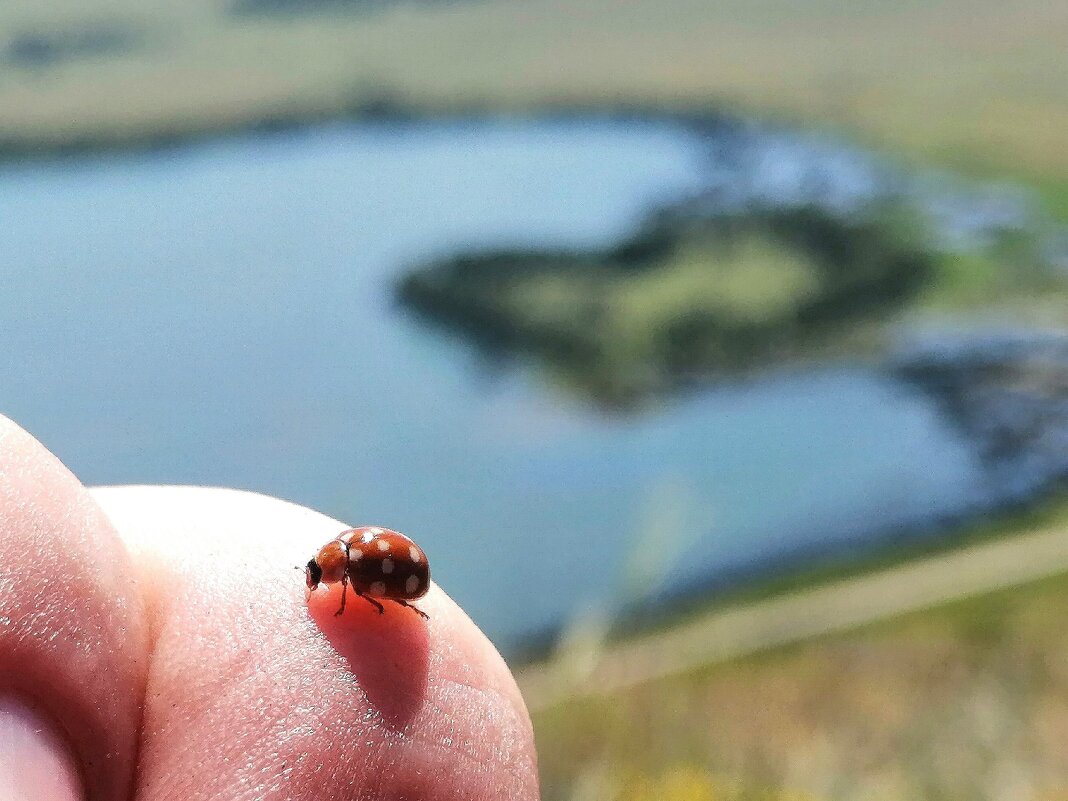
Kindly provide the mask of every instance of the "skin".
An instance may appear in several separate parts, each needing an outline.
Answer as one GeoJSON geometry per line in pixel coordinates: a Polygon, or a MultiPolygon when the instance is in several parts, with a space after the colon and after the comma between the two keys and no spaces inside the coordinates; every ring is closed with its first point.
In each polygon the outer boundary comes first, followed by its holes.
{"type": "MultiPolygon", "coordinates": [[[[347,525],[304,508],[260,495],[221,489],[166,487],[124,487],[87,490],[43,447],[12,423],[0,417],[0,698],[12,699],[52,733],[89,801],[120,799],[297,799],[338,800],[536,799],[539,793],[530,720],[512,677],[494,648],[466,615],[435,585],[419,603],[429,621],[397,606],[380,615],[368,604],[353,604],[338,618],[341,585],[322,586],[307,599],[303,573],[294,570],[347,525]]],[[[71,793],[48,786],[32,797],[70,799],[71,793]]]]}

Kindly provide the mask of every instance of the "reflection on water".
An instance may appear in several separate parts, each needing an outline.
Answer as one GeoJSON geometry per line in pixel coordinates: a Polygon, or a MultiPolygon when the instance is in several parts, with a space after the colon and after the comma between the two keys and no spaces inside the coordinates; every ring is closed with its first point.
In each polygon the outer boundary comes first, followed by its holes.
{"type": "Polygon", "coordinates": [[[897,375],[917,386],[936,401],[948,420],[977,445],[993,487],[1006,498],[1024,501],[1068,479],[1068,340],[1062,334],[1021,330],[983,332],[981,336],[943,331],[904,348],[894,368],[897,375]]]}
{"type": "Polygon", "coordinates": [[[390,283],[409,264],[462,249],[522,244],[588,246],[612,242],[654,206],[705,187],[706,153],[691,133],[667,123],[573,122],[465,123],[413,128],[346,126],[275,138],[244,137],[188,150],[4,168],[0,176],[0,249],[5,289],[0,298],[0,403],[90,483],[175,482],[240,486],[290,498],[354,522],[380,522],[409,532],[430,551],[438,579],[502,645],[557,620],[581,602],[610,599],[650,542],[667,542],[667,585],[694,582],[731,566],[834,541],[861,541],[872,532],[969,507],[983,489],[983,463],[924,394],[868,370],[841,368],[777,376],[719,389],[629,420],[608,419],[564,400],[523,369],[495,372],[402,315],[390,302],[390,283]],[[677,537],[644,538],[650,506],[667,485],[677,537]]]}
{"type": "MultiPolygon", "coordinates": [[[[704,137],[708,160],[708,179],[699,196],[709,213],[742,213],[753,210],[814,207],[847,219],[876,205],[903,201],[913,206],[926,222],[935,248],[970,249],[990,246],[1003,233],[1029,229],[1042,233],[1053,226],[1024,188],[1007,185],[975,186],[944,173],[908,171],[877,154],[821,134],[774,128],[741,120],[714,125],[704,137]]],[[[1053,254],[1053,238],[1048,244],[1053,254]]]]}

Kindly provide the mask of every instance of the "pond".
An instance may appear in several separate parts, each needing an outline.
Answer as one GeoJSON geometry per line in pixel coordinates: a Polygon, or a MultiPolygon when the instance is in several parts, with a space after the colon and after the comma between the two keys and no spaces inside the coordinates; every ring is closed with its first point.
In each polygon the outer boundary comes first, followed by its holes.
{"type": "Polygon", "coordinates": [[[338,124],[298,133],[245,135],[178,149],[0,167],[0,247],[4,289],[0,296],[0,404],[89,483],[181,483],[237,486],[292,499],[354,523],[383,523],[413,534],[432,556],[436,579],[506,651],[589,604],[611,604],[717,578],[736,568],[835,543],[857,545],[896,528],[960,512],[991,498],[986,468],[975,445],[944,420],[931,397],[875,369],[849,365],[789,370],[696,393],[633,416],[607,416],[565,395],[529,367],[488,364],[461,343],[406,316],[392,298],[392,282],[410,265],[459,250],[513,246],[602,246],[623,235],[653,207],[708,186],[708,151],[691,130],[671,121],[564,120],[338,124]]]}

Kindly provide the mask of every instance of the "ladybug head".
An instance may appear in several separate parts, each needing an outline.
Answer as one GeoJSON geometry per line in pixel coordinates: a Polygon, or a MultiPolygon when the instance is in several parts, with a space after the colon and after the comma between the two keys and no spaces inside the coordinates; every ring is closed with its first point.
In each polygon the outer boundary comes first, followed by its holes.
{"type": "Polygon", "coordinates": [[[310,590],[315,590],[318,586],[322,578],[322,570],[314,558],[307,563],[306,570],[306,581],[307,585],[310,590]]]}

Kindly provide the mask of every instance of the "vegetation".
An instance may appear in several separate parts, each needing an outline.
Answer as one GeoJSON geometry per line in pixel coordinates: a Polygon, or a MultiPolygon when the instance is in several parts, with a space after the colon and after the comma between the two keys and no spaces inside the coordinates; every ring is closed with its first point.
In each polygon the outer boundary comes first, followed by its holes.
{"type": "Polygon", "coordinates": [[[76,61],[107,57],[133,49],[137,43],[137,33],[120,25],[101,21],[93,24],[85,24],[69,30],[53,30],[41,32],[26,31],[11,38],[3,55],[9,68],[39,69],[69,61],[76,61]]]}
{"type": "Polygon", "coordinates": [[[603,402],[622,406],[711,372],[750,367],[792,353],[836,326],[895,308],[918,291],[933,271],[933,257],[880,224],[860,221],[846,223],[810,208],[735,218],[665,217],[627,242],[601,252],[501,253],[461,257],[411,273],[399,286],[400,297],[419,312],[468,332],[489,348],[513,348],[543,355],[573,383],[603,402]]]}
{"type": "Polygon", "coordinates": [[[933,245],[920,220],[902,200],[847,219],[815,207],[769,210],[736,216],[709,216],[681,205],[657,214],[633,237],[601,251],[499,251],[463,255],[417,269],[401,280],[397,291],[402,301],[430,320],[467,335],[489,351],[535,355],[569,387],[607,406],[631,406],[725,371],[748,370],[827,349],[867,348],[876,342],[876,323],[955,310],[1028,308],[1034,321],[1063,322],[1068,282],[1039,257],[1040,246],[1029,233],[1005,233],[991,247],[952,252],[933,245]]]}
{"type": "Polygon", "coordinates": [[[0,5],[0,52],[18,38],[99,26],[100,20],[143,33],[143,46],[67,61],[0,70],[0,139],[21,150],[161,139],[266,122],[297,121],[383,108],[383,98],[420,113],[478,106],[522,111],[554,105],[705,109],[722,106],[845,130],[883,149],[961,170],[1031,180],[1063,210],[1068,194],[1068,149],[1063,147],[1063,131],[1068,129],[1068,63],[1063,56],[1068,33],[1068,5],[1040,0],[909,3],[748,0],[708,3],[685,0],[625,4],[596,0],[577,6],[568,0],[470,0],[466,2],[310,2],[305,15],[290,1],[285,14],[248,14],[248,4],[226,0],[119,0],[94,6],[11,0],[0,5]]]}
{"type": "MultiPolygon", "coordinates": [[[[1068,717],[1068,632],[1063,625],[1063,611],[1068,601],[1068,577],[1063,576],[769,652],[614,693],[610,697],[575,700],[534,713],[545,798],[647,799],[903,799],[1054,799],[1068,797],[1068,758],[1063,747],[1068,717]]],[[[1000,534],[1029,527],[1033,520],[1002,522],[1000,534]]],[[[1065,525],[1064,503],[1042,517],[1065,525]]]]}

